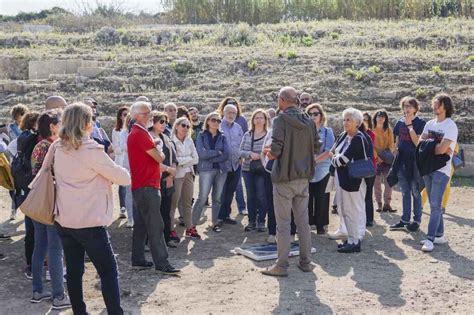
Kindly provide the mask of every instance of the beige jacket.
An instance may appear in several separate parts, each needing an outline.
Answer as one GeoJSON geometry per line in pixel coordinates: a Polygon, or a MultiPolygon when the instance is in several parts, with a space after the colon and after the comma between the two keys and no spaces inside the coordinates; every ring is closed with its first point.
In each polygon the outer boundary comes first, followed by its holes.
{"type": "MultiPolygon", "coordinates": [[[[128,171],[115,163],[104,151],[103,146],[90,139],[85,139],[78,150],[66,150],[59,140],[53,144],[57,146],[54,157],[54,172],[56,180],[56,196],[55,221],[64,227],[77,229],[110,225],[112,221],[113,206],[112,183],[125,186],[130,185],[131,181],[128,171]]],[[[53,152],[50,147],[48,154],[53,152]]]]}

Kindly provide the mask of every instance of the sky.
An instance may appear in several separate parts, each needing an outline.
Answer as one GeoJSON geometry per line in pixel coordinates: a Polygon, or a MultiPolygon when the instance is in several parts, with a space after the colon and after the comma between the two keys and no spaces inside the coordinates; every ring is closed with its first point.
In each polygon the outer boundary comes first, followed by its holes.
{"type": "Polygon", "coordinates": [[[137,12],[144,11],[150,13],[155,13],[159,11],[160,6],[158,0],[0,0],[0,15],[15,15],[21,12],[38,12],[45,9],[49,9],[56,6],[75,12],[77,12],[78,4],[86,3],[88,5],[94,6],[97,1],[100,3],[120,3],[128,11],[137,12]]]}

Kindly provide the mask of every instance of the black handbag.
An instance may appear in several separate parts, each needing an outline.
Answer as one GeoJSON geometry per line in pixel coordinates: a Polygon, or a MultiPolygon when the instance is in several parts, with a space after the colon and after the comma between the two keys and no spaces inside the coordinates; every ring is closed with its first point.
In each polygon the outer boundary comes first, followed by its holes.
{"type": "MultiPolygon", "coordinates": [[[[262,163],[260,159],[258,160],[251,160],[249,166],[249,172],[255,175],[264,175],[266,174],[266,170],[262,163]]],[[[254,135],[252,131],[251,150],[253,153],[254,141],[254,135]]]]}
{"type": "Polygon", "coordinates": [[[348,173],[349,177],[361,179],[368,178],[372,177],[376,175],[375,168],[371,159],[367,157],[365,146],[365,141],[363,137],[362,142],[364,153],[364,159],[352,161],[347,164],[348,168],[348,173]]]}

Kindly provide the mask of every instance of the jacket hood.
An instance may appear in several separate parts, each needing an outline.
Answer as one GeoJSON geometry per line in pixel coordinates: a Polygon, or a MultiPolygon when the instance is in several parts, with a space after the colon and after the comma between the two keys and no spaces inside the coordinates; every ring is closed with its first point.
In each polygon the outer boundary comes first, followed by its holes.
{"type": "Polygon", "coordinates": [[[295,107],[290,107],[284,111],[279,114],[278,117],[280,117],[292,126],[298,129],[303,129],[307,127],[307,124],[309,119],[307,114],[300,110],[295,107]]]}

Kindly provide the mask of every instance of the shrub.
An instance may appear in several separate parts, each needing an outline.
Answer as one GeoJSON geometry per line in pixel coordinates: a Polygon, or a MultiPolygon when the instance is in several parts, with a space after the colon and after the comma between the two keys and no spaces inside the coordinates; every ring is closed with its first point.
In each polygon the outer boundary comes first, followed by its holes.
{"type": "Polygon", "coordinates": [[[339,39],[339,33],[335,32],[332,32],[328,35],[332,38],[331,39],[335,40],[339,39]]]}
{"type": "Polygon", "coordinates": [[[296,59],[297,57],[297,52],[293,50],[289,50],[287,53],[287,58],[290,59],[296,59]]]}
{"type": "Polygon", "coordinates": [[[247,65],[248,69],[252,71],[254,71],[257,67],[258,64],[256,59],[253,59],[249,61],[247,65]]]}
{"type": "Polygon", "coordinates": [[[438,77],[441,73],[441,69],[440,66],[433,66],[431,70],[432,70],[433,74],[437,75],[438,77]]]}
{"type": "Polygon", "coordinates": [[[311,47],[314,43],[313,38],[310,36],[305,36],[303,37],[302,37],[301,41],[303,45],[307,47],[311,47]]]}
{"type": "Polygon", "coordinates": [[[423,99],[427,97],[428,95],[428,91],[425,89],[421,87],[417,89],[415,93],[415,97],[419,99],[423,99]]]}
{"type": "Polygon", "coordinates": [[[369,67],[367,71],[373,73],[380,73],[381,71],[380,67],[379,67],[375,65],[370,67],[369,67]]]}
{"type": "Polygon", "coordinates": [[[473,61],[474,63],[474,55],[470,55],[467,59],[468,59],[468,61],[472,63],[473,61]]]}
{"type": "Polygon", "coordinates": [[[256,37],[250,26],[246,23],[240,23],[236,25],[229,25],[223,26],[221,34],[218,37],[218,42],[222,43],[222,44],[233,47],[238,46],[250,46],[256,42],[256,37]]]}

